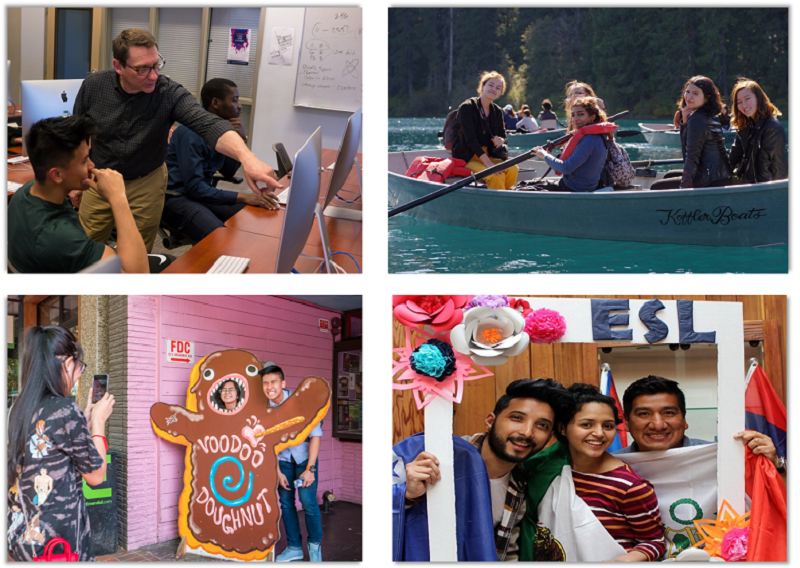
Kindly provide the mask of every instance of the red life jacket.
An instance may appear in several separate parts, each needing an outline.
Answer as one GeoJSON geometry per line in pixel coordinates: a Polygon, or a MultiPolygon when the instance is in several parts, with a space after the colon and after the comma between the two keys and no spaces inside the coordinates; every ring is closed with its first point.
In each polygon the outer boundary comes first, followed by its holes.
{"type": "Polygon", "coordinates": [[[416,157],[404,176],[433,182],[444,183],[447,178],[451,176],[459,176],[464,177],[471,176],[472,172],[467,168],[464,160],[453,158],[416,157]]]}
{"type": "MultiPolygon", "coordinates": [[[[618,127],[616,124],[607,122],[588,125],[581,128],[574,133],[567,146],[562,152],[559,158],[560,160],[565,161],[569,158],[583,137],[587,135],[600,134],[607,134],[615,132],[618,127]]],[[[562,173],[556,171],[555,173],[560,176],[562,173]]]]}

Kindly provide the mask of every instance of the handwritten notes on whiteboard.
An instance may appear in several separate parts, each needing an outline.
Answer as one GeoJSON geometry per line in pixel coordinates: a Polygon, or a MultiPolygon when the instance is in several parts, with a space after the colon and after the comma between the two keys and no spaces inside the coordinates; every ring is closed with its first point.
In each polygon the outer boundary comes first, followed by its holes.
{"type": "Polygon", "coordinates": [[[304,26],[299,57],[294,105],[354,112],[361,107],[363,69],[362,46],[362,21],[360,8],[318,8],[306,8],[304,26]]]}

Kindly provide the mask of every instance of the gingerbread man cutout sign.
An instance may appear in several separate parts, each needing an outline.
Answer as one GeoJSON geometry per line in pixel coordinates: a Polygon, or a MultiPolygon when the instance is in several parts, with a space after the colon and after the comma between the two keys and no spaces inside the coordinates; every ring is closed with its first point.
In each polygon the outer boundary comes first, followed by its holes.
{"type": "Polygon", "coordinates": [[[240,350],[214,352],[203,358],[192,369],[185,407],[157,402],[150,410],[151,422],[157,435],[166,440],[187,446],[185,457],[184,488],[179,501],[179,535],[186,538],[190,549],[237,560],[264,560],[279,537],[280,506],[278,500],[277,454],[286,448],[300,444],[327,413],[330,403],[330,387],[323,378],[307,377],[290,397],[278,407],[272,409],[261,385],[262,363],[251,353],[240,350]],[[216,402],[215,393],[231,380],[236,384],[240,393],[237,407],[228,411],[216,402]]]}

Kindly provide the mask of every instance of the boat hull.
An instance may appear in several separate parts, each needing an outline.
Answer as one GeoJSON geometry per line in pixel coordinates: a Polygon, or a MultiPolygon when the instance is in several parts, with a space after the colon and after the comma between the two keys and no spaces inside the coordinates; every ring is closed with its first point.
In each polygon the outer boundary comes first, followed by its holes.
{"type": "MultiPolygon", "coordinates": [[[[640,124],[642,131],[641,133],[649,145],[673,147],[680,148],[681,144],[680,132],[677,130],[651,130],[640,124]]],[[[724,133],[726,145],[730,147],[736,139],[736,131],[729,131],[724,133]]]]}
{"type": "MultiPolygon", "coordinates": [[[[715,246],[750,247],[785,245],[788,241],[788,179],[760,184],[691,190],[629,191],[582,193],[497,191],[479,188],[463,188],[403,213],[414,218],[477,229],[590,239],[715,246]]],[[[389,206],[395,207],[428,194],[445,186],[440,184],[416,180],[390,172],[388,183],[389,206]]]]}

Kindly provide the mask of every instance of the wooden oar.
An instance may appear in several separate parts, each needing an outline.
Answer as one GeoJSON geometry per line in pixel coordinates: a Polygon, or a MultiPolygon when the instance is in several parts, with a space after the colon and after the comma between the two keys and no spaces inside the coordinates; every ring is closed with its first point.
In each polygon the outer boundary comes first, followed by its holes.
{"type": "MultiPolygon", "coordinates": [[[[422,197],[397,207],[388,212],[389,218],[462,188],[473,182],[487,177],[531,158],[535,155],[532,149],[515,157],[495,165],[460,181],[450,186],[440,189],[422,197]]],[[[547,152],[551,152],[555,148],[568,142],[574,134],[570,133],[546,144],[542,146],[547,152]]],[[[624,111],[607,119],[607,122],[613,122],[624,118],[631,113],[628,111],[624,111]]]]}

